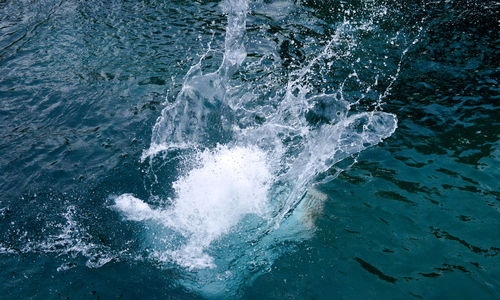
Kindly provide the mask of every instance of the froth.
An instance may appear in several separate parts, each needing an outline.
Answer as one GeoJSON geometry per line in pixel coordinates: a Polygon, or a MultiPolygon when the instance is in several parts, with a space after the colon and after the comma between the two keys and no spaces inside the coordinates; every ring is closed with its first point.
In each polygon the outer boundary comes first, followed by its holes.
{"type": "Polygon", "coordinates": [[[158,216],[158,211],[153,209],[146,203],[130,194],[123,194],[115,198],[114,208],[122,212],[127,219],[135,221],[141,221],[145,220],[152,219],[158,216]]]}
{"type": "Polygon", "coordinates": [[[266,154],[257,147],[231,147],[221,146],[213,150],[207,150],[198,154],[198,166],[176,181],[173,185],[176,195],[172,205],[166,208],[153,208],[143,201],[129,194],[124,194],[115,198],[114,208],[121,212],[127,219],[135,221],[153,220],[183,237],[183,246],[174,250],[168,247],[162,253],[165,259],[172,260],[185,267],[192,268],[214,267],[213,258],[204,252],[212,242],[226,234],[247,215],[252,214],[265,218],[268,208],[268,193],[272,179],[272,175],[268,168],[266,154]]]}
{"type": "Polygon", "coordinates": [[[271,175],[267,167],[265,154],[257,148],[234,147],[234,148],[220,147],[214,151],[206,151],[200,154],[201,162],[201,167],[193,170],[173,184],[178,198],[174,205],[173,211],[181,228],[187,229],[188,233],[196,235],[200,234],[204,237],[211,240],[226,232],[240,220],[243,215],[251,213],[262,215],[266,211],[267,193],[271,179],[271,175]]]}

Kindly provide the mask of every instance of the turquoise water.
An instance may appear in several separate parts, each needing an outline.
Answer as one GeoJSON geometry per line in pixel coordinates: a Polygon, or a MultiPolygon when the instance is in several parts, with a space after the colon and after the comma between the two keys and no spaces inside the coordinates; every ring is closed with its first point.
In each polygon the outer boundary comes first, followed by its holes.
{"type": "Polygon", "coordinates": [[[174,299],[223,298],[268,299],[465,298],[496,299],[500,293],[500,127],[498,5],[495,1],[318,1],[52,1],[0,1],[0,299],[74,299],[174,299]]]}

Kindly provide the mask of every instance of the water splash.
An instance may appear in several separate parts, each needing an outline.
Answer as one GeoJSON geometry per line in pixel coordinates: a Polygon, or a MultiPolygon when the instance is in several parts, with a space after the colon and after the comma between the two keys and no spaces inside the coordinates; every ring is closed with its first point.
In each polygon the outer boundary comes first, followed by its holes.
{"type": "MultiPolygon", "coordinates": [[[[345,98],[343,89],[346,81],[352,77],[360,81],[355,69],[335,93],[317,92],[313,82],[325,61],[348,59],[357,45],[356,33],[371,31],[374,27],[373,16],[365,22],[354,24],[347,20],[339,24],[327,44],[303,66],[290,72],[283,92],[266,99],[254,97],[258,92],[253,91],[242,96],[235,89],[256,89],[241,81],[236,85],[231,84],[236,72],[243,66],[247,54],[244,42],[248,3],[243,0],[227,0],[223,9],[228,18],[223,59],[217,71],[204,75],[202,71],[202,62],[206,54],[186,74],[182,88],[173,103],[165,107],[153,128],[151,146],[143,152],[142,161],[149,159],[151,167],[157,154],[183,150],[190,165],[172,185],[175,195],[159,206],[154,206],[127,193],[115,198],[113,207],[128,220],[146,222],[148,228],[150,257],[160,262],[177,264],[191,271],[196,277],[183,283],[208,295],[217,295],[231,288],[235,289],[249,271],[246,267],[269,265],[279,253],[274,246],[278,241],[302,239],[314,223],[311,219],[327,196],[310,189],[318,175],[326,171],[338,162],[382,141],[392,135],[397,127],[397,119],[395,115],[381,111],[383,99],[389,90],[376,100],[372,111],[351,111],[360,101],[352,102],[345,98]]],[[[248,68],[255,67],[259,63],[253,62],[248,68]]],[[[207,53],[212,51],[209,44],[207,53]]]]}
{"type": "Polygon", "coordinates": [[[95,242],[95,240],[88,232],[86,228],[77,221],[78,211],[75,206],[69,205],[66,210],[62,215],[64,220],[62,223],[51,224],[56,230],[56,232],[47,236],[44,240],[40,240],[29,238],[27,231],[23,234],[19,234],[19,242],[22,242],[23,246],[19,248],[0,245],[0,254],[10,254],[49,253],[53,253],[64,257],[66,262],[57,268],[57,271],[64,271],[72,268],[76,266],[75,259],[79,256],[86,258],[85,265],[90,268],[99,268],[108,263],[120,255],[120,253],[116,253],[112,251],[107,247],[95,242]]]}
{"type": "Polygon", "coordinates": [[[244,148],[240,147],[228,148],[223,145],[213,150],[205,150],[199,154],[200,166],[192,170],[184,177],[179,178],[173,185],[176,193],[176,199],[170,207],[156,209],[152,208],[146,203],[129,194],[123,194],[115,199],[114,208],[123,213],[126,219],[136,221],[153,221],[174,231],[171,235],[162,237],[162,244],[166,250],[161,256],[190,269],[201,268],[214,268],[213,258],[204,252],[212,242],[226,234],[248,214],[254,214],[265,218],[268,212],[267,201],[269,188],[272,178],[267,166],[265,153],[255,147],[244,148]]]}
{"type": "Polygon", "coordinates": [[[185,148],[207,144],[214,146],[216,143],[230,139],[232,124],[232,109],[227,105],[226,96],[228,80],[241,65],[246,57],[244,38],[248,5],[246,0],[232,0],[224,2],[223,10],[227,17],[228,23],[226,28],[225,49],[223,61],[219,68],[213,73],[203,74],[201,67],[202,61],[211,50],[210,44],[207,51],[193,67],[186,74],[182,88],[173,104],[166,107],[154,125],[151,144],[148,150],[144,151],[141,160],[153,157],[160,152],[178,148],[185,148]]]}

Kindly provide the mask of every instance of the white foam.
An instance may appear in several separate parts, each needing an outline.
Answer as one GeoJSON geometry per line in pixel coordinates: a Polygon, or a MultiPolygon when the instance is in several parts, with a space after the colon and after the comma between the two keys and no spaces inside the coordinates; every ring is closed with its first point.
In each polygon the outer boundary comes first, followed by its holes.
{"type": "Polygon", "coordinates": [[[130,194],[123,194],[115,198],[114,208],[123,213],[125,217],[129,220],[138,221],[142,221],[152,219],[156,216],[158,216],[158,211],[154,210],[146,203],[130,194]]]}
{"type": "Polygon", "coordinates": [[[267,192],[272,176],[267,168],[265,154],[257,148],[253,147],[246,148],[242,147],[220,147],[214,151],[205,151],[200,155],[202,167],[191,171],[188,175],[175,182],[174,187],[179,197],[175,204],[174,211],[176,216],[182,216],[180,223],[189,220],[197,221],[184,224],[193,233],[203,231],[205,236],[217,236],[225,232],[239,220],[242,214],[253,213],[261,215],[265,210],[267,198],[267,192]]]}
{"type": "MultiPolygon", "coordinates": [[[[23,246],[13,248],[0,244],[0,254],[16,254],[39,253],[53,253],[59,256],[63,255],[73,258],[80,256],[87,258],[86,266],[90,268],[99,268],[116,258],[121,253],[117,254],[110,251],[109,247],[93,242],[95,239],[89,234],[84,226],[78,222],[78,208],[70,204],[62,215],[65,221],[57,224],[51,224],[57,229],[54,233],[47,236],[42,240],[32,239],[28,237],[28,232],[24,232],[19,238],[19,241],[23,242],[23,246]]],[[[65,263],[57,268],[57,271],[66,271],[76,266],[76,264],[70,261],[65,263]]]]}
{"type": "Polygon", "coordinates": [[[138,221],[153,220],[175,231],[185,238],[185,244],[176,250],[165,249],[170,259],[185,267],[192,268],[214,267],[213,260],[205,251],[213,241],[226,234],[247,215],[252,214],[265,217],[268,210],[268,192],[273,177],[269,170],[265,153],[257,147],[231,147],[221,146],[213,150],[207,150],[198,154],[199,167],[192,170],[185,176],[180,178],[173,184],[176,194],[172,206],[164,209],[153,209],[145,202],[129,194],[124,194],[115,198],[114,208],[121,212],[129,220],[138,221]]]}

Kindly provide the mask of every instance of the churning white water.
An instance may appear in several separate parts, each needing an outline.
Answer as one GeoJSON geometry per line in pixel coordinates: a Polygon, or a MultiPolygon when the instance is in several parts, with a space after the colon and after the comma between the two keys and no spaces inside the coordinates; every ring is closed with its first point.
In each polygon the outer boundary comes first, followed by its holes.
{"type": "Polygon", "coordinates": [[[213,259],[203,252],[214,240],[227,233],[246,215],[253,214],[263,217],[268,213],[268,192],[273,179],[267,165],[265,153],[255,147],[244,148],[240,147],[228,148],[222,145],[216,149],[202,151],[199,155],[199,166],[173,183],[176,197],[172,205],[167,208],[152,208],[146,203],[129,194],[124,194],[116,198],[114,207],[121,212],[129,220],[138,221],[151,220],[173,229],[182,235],[185,245],[175,250],[167,249],[174,261],[183,266],[190,268],[214,267],[213,259]]]}

